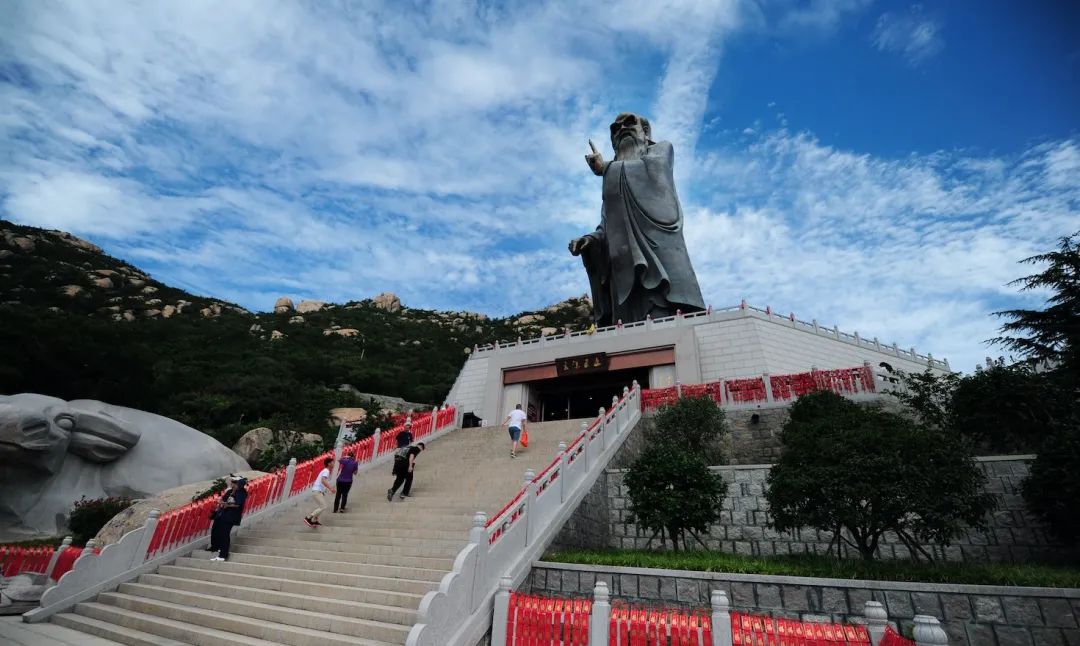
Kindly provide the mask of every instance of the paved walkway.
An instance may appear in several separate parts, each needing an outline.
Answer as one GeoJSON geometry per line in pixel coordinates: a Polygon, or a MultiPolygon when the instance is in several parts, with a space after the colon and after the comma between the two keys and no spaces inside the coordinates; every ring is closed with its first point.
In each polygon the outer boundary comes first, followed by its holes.
{"type": "Polygon", "coordinates": [[[33,624],[23,623],[21,616],[0,617],[0,644],[7,646],[122,646],[117,642],[93,636],[46,622],[33,624]]]}

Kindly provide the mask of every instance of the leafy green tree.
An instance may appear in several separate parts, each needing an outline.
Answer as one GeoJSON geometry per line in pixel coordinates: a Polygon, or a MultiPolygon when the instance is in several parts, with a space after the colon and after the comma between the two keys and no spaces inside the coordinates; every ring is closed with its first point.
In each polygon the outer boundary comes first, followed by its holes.
{"type": "Polygon", "coordinates": [[[661,536],[661,543],[670,540],[674,549],[688,548],[687,533],[695,537],[719,519],[723,500],[728,486],[721,476],[710,471],[708,464],[722,464],[724,460],[720,442],[727,430],[723,412],[709,397],[681,398],[673,404],[662,407],[657,413],[653,427],[646,433],[647,445],[641,456],[635,461],[626,477],[632,517],[643,527],[661,536]]]}
{"type": "Polygon", "coordinates": [[[670,539],[673,550],[678,550],[681,542],[684,549],[690,548],[686,536],[708,531],[708,527],[719,519],[728,486],[720,475],[711,471],[701,455],[670,444],[662,444],[651,448],[636,460],[625,477],[632,521],[661,537],[661,544],[670,539]]]}
{"type": "Polygon", "coordinates": [[[896,397],[900,402],[916,412],[922,422],[934,428],[943,429],[949,428],[952,418],[952,399],[961,379],[957,373],[938,373],[928,367],[923,373],[912,373],[898,372],[899,378],[903,383],[903,388],[891,389],[887,391],[896,397]]]}
{"type": "Polygon", "coordinates": [[[946,544],[970,528],[985,530],[987,514],[995,508],[997,497],[982,490],[986,478],[975,463],[968,444],[957,436],[891,413],[863,407],[829,391],[820,391],[800,397],[792,406],[790,418],[782,431],[782,454],[769,473],[767,497],[773,529],[784,532],[806,527],[833,532],[838,555],[845,544],[858,552],[864,560],[872,560],[883,537],[893,531],[913,554],[933,558],[919,545],[929,543],[946,544]]]}
{"type": "Polygon", "coordinates": [[[656,413],[654,426],[647,432],[648,445],[667,444],[701,455],[710,464],[716,465],[726,463],[720,443],[727,432],[725,413],[714,401],[707,397],[687,397],[660,408],[656,413]]]}
{"type": "Polygon", "coordinates": [[[1034,371],[1030,365],[1021,363],[1009,366],[995,365],[960,378],[953,393],[949,414],[950,427],[973,441],[981,449],[999,452],[1036,451],[1056,418],[1065,413],[1063,409],[1064,394],[1056,381],[1047,374],[1034,371]]]}
{"type": "Polygon", "coordinates": [[[1051,292],[1045,308],[1040,310],[1014,309],[994,313],[1009,320],[1001,327],[1002,335],[991,340],[1036,362],[1044,362],[1053,367],[1059,367],[1067,371],[1067,377],[1074,387],[1080,374],[1080,231],[1062,238],[1056,250],[1026,258],[1022,262],[1028,264],[1045,265],[1044,271],[1014,280],[1010,285],[1021,285],[1021,291],[1047,290],[1051,292]]]}

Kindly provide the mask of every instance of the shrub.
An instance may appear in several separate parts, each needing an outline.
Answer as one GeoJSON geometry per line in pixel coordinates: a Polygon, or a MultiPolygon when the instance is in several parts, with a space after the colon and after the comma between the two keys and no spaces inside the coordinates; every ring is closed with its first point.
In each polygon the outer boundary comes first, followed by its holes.
{"type": "Polygon", "coordinates": [[[707,463],[701,455],[677,446],[660,444],[652,447],[635,461],[625,478],[630,502],[631,521],[661,536],[661,545],[666,539],[671,540],[673,549],[678,550],[680,541],[684,548],[688,548],[687,533],[694,535],[708,530],[708,526],[719,519],[723,500],[727,492],[727,483],[717,474],[709,470],[707,463]]]}
{"type": "Polygon", "coordinates": [[[985,529],[986,517],[996,506],[996,497],[982,490],[986,478],[972,457],[969,445],[956,435],[928,427],[901,416],[862,407],[826,390],[802,396],[792,406],[790,418],[781,433],[782,454],[769,473],[767,497],[772,527],[781,532],[807,527],[833,532],[838,555],[842,544],[853,548],[866,560],[873,559],[883,534],[894,531],[915,557],[933,558],[919,545],[929,543],[949,544],[951,539],[971,528],[985,529]]]}
{"type": "Polygon", "coordinates": [[[75,503],[69,518],[69,526],[74,544],[83,545],[100,531],[102,527],[116,515],[132,505],[133,500],[123,497],[114,497],[90,499],[84,497],[75,503]]]}
{"type": "Polygon", "coordinates": [[[192,502],[200,500],[222,493],[228,486],[228,484],[225,478],[216,478],[208,488],[195,494],[192,498],[192,502]]]}

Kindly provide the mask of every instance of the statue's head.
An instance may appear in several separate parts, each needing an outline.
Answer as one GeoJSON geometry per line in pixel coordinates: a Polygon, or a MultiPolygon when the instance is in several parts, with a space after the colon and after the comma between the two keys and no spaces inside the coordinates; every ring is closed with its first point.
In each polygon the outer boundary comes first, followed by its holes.
{"type": "Polygon", "coordinates": [[[26,394],[0,397],[0,464],[26,467],[51,473],[58,472],[67,454],[72,453],[92,462],[103,463],[115,460],[129,450],[138,442],[140,435],[138,431],[104,411],[90,411],[74,409],[62,400],[46,396],[26,394]]]}
{"type": "Polygon", "coordinates": [[[651,127],[647,118],[633,113],[620,113],[610,126],[611,144],[617,154],[622,150],[633,148],[641,149],[651,143],[651,127]]]}

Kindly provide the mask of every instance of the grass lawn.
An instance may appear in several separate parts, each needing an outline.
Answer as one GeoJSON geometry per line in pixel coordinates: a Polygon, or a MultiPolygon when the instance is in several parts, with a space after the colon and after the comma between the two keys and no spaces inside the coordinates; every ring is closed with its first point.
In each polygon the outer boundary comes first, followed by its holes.
{"type": "Polygon", "coordinates": [[[609,551],[572,551],[547,553],[543,560],[554,562],[715,572],[914,582],[1057,587],[1080,587],[1080,567],[1036,564],[995,564],[923,563],[907,561],[876,561],[846,560],[814,555],[754,557],[712,551],[666,552],[613,550],[609,551]]]}

